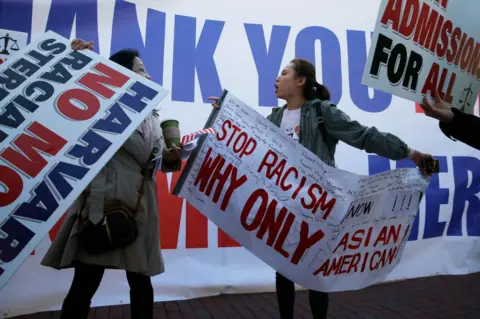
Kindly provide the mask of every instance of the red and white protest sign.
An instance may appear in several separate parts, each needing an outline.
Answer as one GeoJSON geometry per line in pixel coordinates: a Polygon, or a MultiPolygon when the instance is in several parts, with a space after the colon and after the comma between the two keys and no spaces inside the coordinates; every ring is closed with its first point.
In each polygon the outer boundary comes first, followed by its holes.
{"type": "Polygon", "coordinates": [[[0,289],[5,284],[36,246],[94,177],[150,112],[160,103],[167,93],[162,87],[90,51],[72,51],[68,40],[52,32],[48,32],[0,66],[0,104],[2,109],[0,113],[0,190],[0,289]]]}
{"type": "Polygon", "coordinates": [[[362,83],[389,93],[420,103],[424,96],[431,96],[436,89],[442,99],[450,105],[468,113],[472,113],[480,86],[480,10],[478,0],[382,0],[373,38],[363,77],[362,83]]]}
{"type": "Polygon", "coordinates": [[[304,287],[322,291],[334,291],[359,289],[383,280],[398,262],[404,248],[422,196],[429,182],[415,169],[398,169],[371,176],[362,176],[325,165],[320,159],[258,113],[229,93],[225,94],[220,110],[210,126],[219,133],[208,135],[198,147],[198,153],[191,156],[174,191],[186,200],[246,248],[273,268],[304,287]]]}

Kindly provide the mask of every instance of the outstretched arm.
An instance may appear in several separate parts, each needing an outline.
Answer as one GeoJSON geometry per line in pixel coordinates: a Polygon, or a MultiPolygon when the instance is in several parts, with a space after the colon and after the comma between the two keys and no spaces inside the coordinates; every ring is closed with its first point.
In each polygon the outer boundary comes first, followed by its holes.
{"type": "Polygon", "coordinates": [[[329,102],[322,102],[321,107],[322,114],[324,121],[325,128],[328,134],[337,139],[344,142],[349,145],[359,149],[364,150],[369,153],[374,153],[393,160],[399,160],[407,157],[409,152],[408,146],[399,138],[393,134],[380,132],[377,128],[364,126],[357,121],[353,120],[344,112],[336,107],[332,106],[329,102]]]}
{"type": "Polygon", "coordinates": [[[351,120],[348,115],[327,101],[322,101],[320,106],[324,120],[325,129],[329,135],[345,143],[358,149],[364,150],[368,153],[373,153],[394,160],[409,158],[416,163],[419,168],[424,171],[426,170],[425,164],[425,160],[433,160],[432,156],[411,149],[399,138],[393,134],[381,132],[376,127],[367,127],[354,120],[351,120]]]}

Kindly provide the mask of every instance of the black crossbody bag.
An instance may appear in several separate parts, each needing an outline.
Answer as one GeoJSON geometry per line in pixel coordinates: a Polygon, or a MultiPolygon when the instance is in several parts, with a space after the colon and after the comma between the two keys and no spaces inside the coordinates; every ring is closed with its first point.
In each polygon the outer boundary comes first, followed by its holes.
{"type": "Polygon", "coordinates": [[[125,247],[133,243],[138,238],[138,230],[137,217],[144,191],[146,179],[148,175],[147,170],[150,159],[142,170],[143,178],[138,195],[135,209],[133,212],[127,207],[123,205],[116,205],[104,210],[104,215],[101,221],[96,224],[92,223],[89,218],[85,219],[79,214],[81,219],[80,238],[81,245],[87,254],[96,255],[108,252],[117,249],[125,247]]]}

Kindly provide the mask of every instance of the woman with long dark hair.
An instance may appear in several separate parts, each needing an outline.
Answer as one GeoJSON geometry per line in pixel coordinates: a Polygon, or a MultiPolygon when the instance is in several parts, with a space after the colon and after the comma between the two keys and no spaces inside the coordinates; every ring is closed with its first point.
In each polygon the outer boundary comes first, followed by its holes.
{"type": "MultiPolygon", "coordinates": [[[[327,88],[316,81],[316,74],[314,65],[305,59],[295,58],[282,71],[275,83],[275,93],[278,98],[287,101],[283,107],[275,108],[267,118],[277,126],[281,128],[290,136],[315,154],[328,165],[335,166],[335,154],[337,143],[341,141],[356,148],[394,160],[409,158],[425,173],[424,160],[432,160],[431,156],[409,148],[403,141],[394,135],[380,132],[374,127],[366,127],[355,121],[351,120],[349,116],[330,102],[330,94],[327,88]]],[[[281,319],[294,319],[295,283],[282,274],[276,272],[276,288],[279,310],[281,319]]],[[[327,319],[329,298],[327,293],[310,290],[309,297],[312,314],[314,319],[327,319]]],[[[217,96],[210,99],[215,101],[213,105],[216,106],[217,96]]]]}
{"type": "MultiPolygon", "coordinates": [[[[42,265],[57,269],[74,268],[74,276],[69,292],[64,300],[61,312],[61,319],[86,319],[89,312],[91,300],[100,285],[105,269],[121,269],[126,271],[126,276],[130,289],[131,319],[153,319],[154,294],[150,277],[164,272],[164,265],[159,242],[159,226],[156,185],[152,176],[154,165],[151,161],[152,156],[156,157],[162,154],[162,170],[166,172],[179,171],[181,164],[179,153],[181,145],[167,150],[157,114],[153,111],[131,135],[70,208],[58,234],[43,260],[42,265]],[[85,249],[84,241],[101,244],[93,233],[82,233],[86,222],[90,222],[95,215],[103,218],[105,210],[112,206],[116,208],[119,203],[135,212],[138,235],[133,242],[123,247],[93,254],[85,249]]],[[[137,50],[125,49],[111,55],[110,60],[150,80],[137,50]]],[[[92,49],[94,44],[75,39],[72,44],[73,50],[92,49]]]]}

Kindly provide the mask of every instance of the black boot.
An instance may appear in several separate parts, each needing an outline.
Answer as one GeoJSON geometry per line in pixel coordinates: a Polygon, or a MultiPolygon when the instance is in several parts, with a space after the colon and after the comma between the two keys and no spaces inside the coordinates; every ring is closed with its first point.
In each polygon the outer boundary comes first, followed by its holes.
{"type": "Polygon", "coordinates": [[[144,289],[133,292],[131,290],[130,292],[131,319],[153,319],[154,294],[153,289],[144,289]]]}
{"type": "Polygon", "coordinates": [[[61,311],[60,319],[87,319],[90,309],[90,301],[72,300],[68,295],[64,300],[61,311]]]}
{"type": "Polygon", "coordinates": [[[312,313],[313,317],[313,319],[327,319],[328,310],[329,302],[329,297],[328,293],[310,290],[309,293],[309,300],[312,313]]]}

